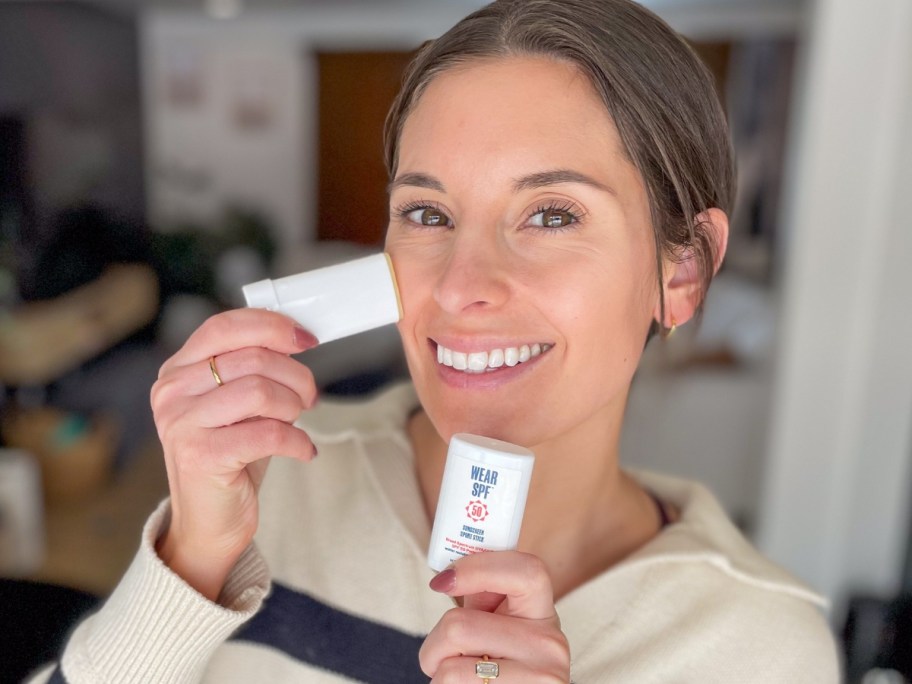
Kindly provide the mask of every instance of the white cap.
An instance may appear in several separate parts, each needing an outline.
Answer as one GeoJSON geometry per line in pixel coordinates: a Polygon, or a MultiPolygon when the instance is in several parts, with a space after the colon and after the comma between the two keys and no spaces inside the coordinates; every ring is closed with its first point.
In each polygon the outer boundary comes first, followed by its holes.
{"type": "Polygon", "coordinates": [[[507,462],[515,460],[517,464],[529,459],[535,459],[532,450],[507,442],[487,437],[466,433],[459,433],[453,435],[449,444],[448,453],[463,456],[472,460],[484,461],[486,456],[491,456],[496,458],[501,463],[506,456],[507,462]]]}
{"type": "Polygon", "coordinates": [[[279,304],[273,281],[269,279],[266,279],[246,285],[242,288],[243,293],[248,306],[254,308],[262,308],[272,310],[276,310],[279,304]]]}

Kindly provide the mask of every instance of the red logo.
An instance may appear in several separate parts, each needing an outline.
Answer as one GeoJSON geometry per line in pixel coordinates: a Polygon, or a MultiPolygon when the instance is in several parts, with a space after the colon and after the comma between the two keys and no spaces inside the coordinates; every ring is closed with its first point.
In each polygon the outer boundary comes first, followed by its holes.
{"type": "Polygon", "coordinates": [[[488,510],[486,504],[479,500],[469,502],[465,509],[469,518],[475,522],[480,522],[485,520],[488,515],[488,510]]]}

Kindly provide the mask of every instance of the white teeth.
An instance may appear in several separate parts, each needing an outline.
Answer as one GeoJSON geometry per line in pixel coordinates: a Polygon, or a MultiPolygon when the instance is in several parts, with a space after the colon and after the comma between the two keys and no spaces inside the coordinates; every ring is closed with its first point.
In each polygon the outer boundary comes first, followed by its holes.
{"type": "Polygon", "coordinates": [[[476,352],[468,354],[467,365],[469,370],[480,371],[484,370],[488,364],[488,352],[476,352]]]}
{"type": "Polygon", "coordinates": [[[548,344],[534,343],[535,344],[478,352],[459,352],[451,350],[441,345],[437,344],[437,357],[438,363],[469,373],[476,373],[489,372],[505,366],[512,367],[548,351],[553,345],[548,344]]]}

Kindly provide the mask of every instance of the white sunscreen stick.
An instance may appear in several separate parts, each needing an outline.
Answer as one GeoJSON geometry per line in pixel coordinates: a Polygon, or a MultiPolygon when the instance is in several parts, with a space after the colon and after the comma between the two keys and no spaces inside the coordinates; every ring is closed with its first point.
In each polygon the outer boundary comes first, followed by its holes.
{"type": "Polygon", "coordinates": [[[428,565],[436,571],[440,571],[462,556],[484,551],[514,549],[517,544],[534,462],[534,455],[529,449],[491,438],[461,433],[451,437],[428,553],[428,565]]]}
{"type": "Polygon", "coordinates": [[[401,303],[391,260],[385,252],[375,255],[274,280],[268,279],[248,284],[242,288],[248,306],[276,311],[290,316],[315,336],[321,344],[399,321],[402,315],[401,303]]]}

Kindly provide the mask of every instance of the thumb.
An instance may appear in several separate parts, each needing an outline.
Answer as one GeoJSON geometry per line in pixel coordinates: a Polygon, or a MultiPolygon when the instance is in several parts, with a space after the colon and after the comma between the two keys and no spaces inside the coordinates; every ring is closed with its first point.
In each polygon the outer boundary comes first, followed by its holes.
{"type": "Polygon", "coordinates": [[[463,597],[462,603],[463,607],[467,608],[491,613],[495,612],[505,599],[505,595],[491,592],[481,592],[479,593],[470,595],[463,597]]]}

